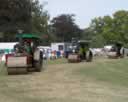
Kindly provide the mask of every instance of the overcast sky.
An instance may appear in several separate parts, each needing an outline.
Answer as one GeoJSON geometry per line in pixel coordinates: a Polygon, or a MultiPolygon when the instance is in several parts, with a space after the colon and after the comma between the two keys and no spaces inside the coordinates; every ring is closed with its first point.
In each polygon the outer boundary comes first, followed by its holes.
{"type": "Polygon", "coordinates": [[[76,23],[82,28],[88,27],[91,21],[94,17],[97,17],[107,15],[113,15],[111,14],[118,10],[128,10],[128,0],[40,0],[40,2],[42,2],[47,1],[48,3],[45,8],[46,9],[47,9],[50,14],[51,18],[52,18],[59,15],[64,13],[68,14],[71,13],[69,14],[74,14],[76,15],[75,19],[76,17],[76,23]]]}

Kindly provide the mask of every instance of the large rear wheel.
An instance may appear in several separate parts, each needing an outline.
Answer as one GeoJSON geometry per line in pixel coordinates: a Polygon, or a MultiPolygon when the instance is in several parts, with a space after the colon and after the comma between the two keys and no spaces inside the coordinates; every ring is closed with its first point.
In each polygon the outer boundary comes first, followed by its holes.
{"type": "Polygon", "coordinates": [[[43,53],[38,49],[37,49],[34,54],[34,65],[35,71],[40,72],[41,72],[43,65],[43,57],[42,59],[43,53]]]}
{"type": "Polygon", "coordinates": [[[41,72],[43,66],[42,61],[35,61],[34,68],[35,66],[35,71],[40,72],[41,72]]]}
{"type": "Polygon", "coordinates": [[[93,56],[92,52],[91,51],[87,51],[86,54],[86,61],[88,62],[92,62],[93,56]]]}

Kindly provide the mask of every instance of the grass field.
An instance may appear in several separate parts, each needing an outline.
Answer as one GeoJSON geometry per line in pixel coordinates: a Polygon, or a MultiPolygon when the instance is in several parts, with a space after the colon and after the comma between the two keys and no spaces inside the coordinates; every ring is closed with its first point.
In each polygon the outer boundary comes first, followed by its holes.
{"type": "Polygon", "coordinates": [[[45,66],[44,70],[40,73],[32,73],[28,75],[18,75],[8,76],[6,73],[6,69],[2,63],[0,66],[0,102],[128,102],[128,58],[122,59],[113,60],[111,59],[103,59],[99,58],[98,60],[94,59],[93,63],[88,63],[84,62],[77,64],[69,64],[65,59],[61,59],[53,61],[48,61],[45,66]]]}

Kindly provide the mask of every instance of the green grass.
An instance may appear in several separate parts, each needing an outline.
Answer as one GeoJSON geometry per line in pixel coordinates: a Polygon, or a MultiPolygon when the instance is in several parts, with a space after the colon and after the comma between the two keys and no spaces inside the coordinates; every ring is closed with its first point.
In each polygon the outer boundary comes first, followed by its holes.
{"type": "Polygon", "coordinates": [[[61,59],[60,57],[60,59],[48,60],[48,62],[46,62],[50,65],[61,64],[66,64],[68,62],[67,59],[63,58],[61,59]]]}
{"type": "Polygon", "coordinates": [[[6,68],[4,63],[0,63],[0,77],[5,76],[7,73],[6,68]]]}
{"type": "Polygon", "coordinates": [[[77,69],[77,74],[78,72],[80,76],[81,75],[86,78],[90,78],[96,80],[96,81],[105,82],[109,84],[115,85],[128,87],[128,59],[121,59],[115,60],[117,59],[110,59],[112,60],[108,60],[95,63],[91,64],[87,67],[86,66],[81,68],[78,71],[77,69]]]}
{"type": "Polygon", "coordinates": [[[110,59],[99,58],[94,60],[92,63],[83,62],[74,64],[75,63],[67,63],[67,59],[60,59],[48,61],[45,70],[39,73],[32,73],[28,75],[16,75],[8,76],[4,64],[0,64],[0,102],[128,102],[128,58],[114,60],[110,59]]]}

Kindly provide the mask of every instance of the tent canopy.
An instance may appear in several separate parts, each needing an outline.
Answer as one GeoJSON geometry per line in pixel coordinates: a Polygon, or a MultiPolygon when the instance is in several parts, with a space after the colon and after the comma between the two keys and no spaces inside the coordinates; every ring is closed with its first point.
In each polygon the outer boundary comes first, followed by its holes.
{"type": "Polygon", "coordinates": [[[38,35],[34,34],[30,34],[24,33],[26,34],[18,34],[17,33],[16,38],[20,38],[20,37],[24,39],[40,39],[40,37],[38,35]]]}

